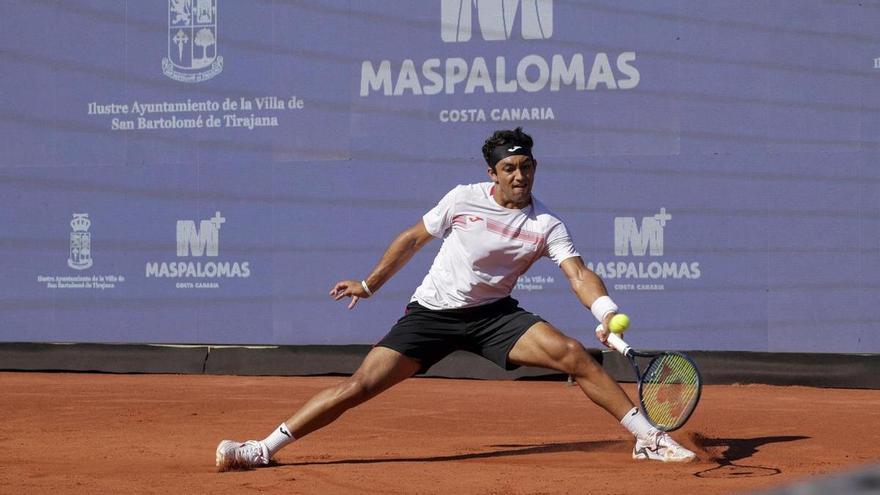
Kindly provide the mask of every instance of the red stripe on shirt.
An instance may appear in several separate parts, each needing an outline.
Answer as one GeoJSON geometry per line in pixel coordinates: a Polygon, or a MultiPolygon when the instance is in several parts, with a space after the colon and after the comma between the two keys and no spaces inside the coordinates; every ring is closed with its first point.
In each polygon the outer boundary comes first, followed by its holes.
{"type": "Polygon", "coordinates": [[[467,222],[467,216],[465,215],[457,215],[453,218],[452,223],[452,225],[460,224],[461,225],[465,225],[467,222]]]}
{"type": "Polygon", "coordinates": [[[516,239],[533,244],[539,244],[543,242],[544,238],[541,234],[518,228],[506,225],[491,219],[486,219],[487,229],[490,231],[511,239],[516,239]]]}

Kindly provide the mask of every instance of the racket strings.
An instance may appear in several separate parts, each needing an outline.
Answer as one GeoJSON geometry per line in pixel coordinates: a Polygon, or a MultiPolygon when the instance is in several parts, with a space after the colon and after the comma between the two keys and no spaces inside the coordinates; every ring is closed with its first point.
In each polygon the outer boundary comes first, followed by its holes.
{"type": "Polygon", "coordinates": [[[644,374],[642,386],[642,401],[645,412],[655,424],[665,429],[673,429],[678,427],[689,415],[697,399],[700,385],[698,372],[691,362],[682,356],[671,354],[666,354],[654,359],[644,374]]]}

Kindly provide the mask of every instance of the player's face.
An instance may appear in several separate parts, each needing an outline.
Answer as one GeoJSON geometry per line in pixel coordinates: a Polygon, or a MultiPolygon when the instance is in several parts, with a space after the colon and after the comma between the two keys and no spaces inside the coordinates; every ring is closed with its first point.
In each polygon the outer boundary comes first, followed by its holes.
{"type": "Polygon", "coordinates": [[[532,158],[522,155],[513,155],[500,160],[495,167],[488,170],[490,177],[496,185],[494,197],[501,205],[510,208],[523,208],[531,202],[531,192],[534,181],[537,162],[532,158]]]}

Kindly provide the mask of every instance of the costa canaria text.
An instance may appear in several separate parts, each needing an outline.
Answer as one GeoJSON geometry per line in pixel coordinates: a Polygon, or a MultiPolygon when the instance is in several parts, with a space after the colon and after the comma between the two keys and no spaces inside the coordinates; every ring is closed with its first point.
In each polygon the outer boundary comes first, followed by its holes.
{"type": "Polygon", "coordinates": [[[439,112],[439,120],[444,123],[451,122],[455,123],[462,122],[484,122],[488,119],[495,122],[515,121],[555,120],[555,115],[552,107],[513,107],[509,108],[493,108],[488,110],[480,108],[444,109],[439,112]]]}
{"type": "Polygon", "coordinates": [[[509,61],[502,55],[488,61],[483,57],[476,57],[470,60],[462,58],[430,58],[418,64],[411,59],[405,59],[398,65],[389,60],[382,60],[377,63],[367,60],[362,62],[360,96],[365,97],[377,92],[386,96],[451,94],[536,92],[545,91],[559,91],[564,87],[570,87],[579,91],[608,90],[628,90],[637,87],[641,76],[635,66],[636,52],[628,51],[611,58],[607,53],[599,52],[591,57],[577,52],[568,58],[557,53],[549,59],[535,54],[525,56],[517,61],[509,61]]]}

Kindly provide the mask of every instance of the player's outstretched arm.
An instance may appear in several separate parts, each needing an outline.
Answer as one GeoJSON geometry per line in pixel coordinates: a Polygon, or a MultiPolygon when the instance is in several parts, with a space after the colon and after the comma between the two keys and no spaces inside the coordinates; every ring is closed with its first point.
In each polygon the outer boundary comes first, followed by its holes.
{"type": "MultiPolygon", "coordinates": [[[[573,291],[581,303],[588,308],[592,307],[594,302],[600,297],[608,295],[607,290],[601,278],[588,268],[584,264],[580,255],[563,260],[560,267],[569,281],[573,291]]],[[[602,343],[607,345],[608,329],[611,318],[617,313],[611,312],[604,316],[603,327],[603,331],[597,332],[597,336],[602,343]]]]}
{"type": "Polygon", "coordinates": [[[369,297],[378,290],[411,259],[411,257],[434,237],[426,229],[423,221],[419,220],[416,224],[400,233],[390,244],[377,265],[367,277],[361,281],[357,280],[344,280],[336,283],[329,293],[336,301],[348,296],[352,299],[347,308],[353,310],[359,299],[369,297]]]}

